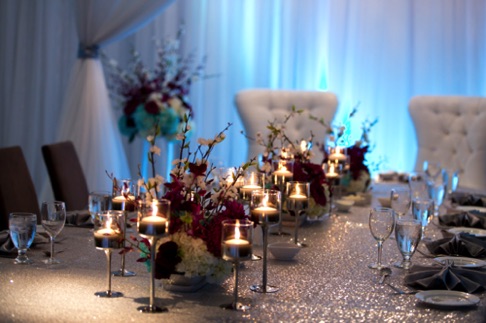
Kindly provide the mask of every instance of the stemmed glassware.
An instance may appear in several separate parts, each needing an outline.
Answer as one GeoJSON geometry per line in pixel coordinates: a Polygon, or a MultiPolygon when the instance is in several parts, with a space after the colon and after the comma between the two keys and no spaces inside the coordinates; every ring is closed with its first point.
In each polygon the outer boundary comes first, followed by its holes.
{"type": "MultiPolygon", "coordinates": [[[[118,182],[115,180],[114,182],[112,196],[113,194],[112,205],[112,210],[120,210],[124,212],[124,226],[123,231],[125,235],[127,230],[128,212],[134,211],[135,207],[135,198],[133,194],[132,184],[130,179],[123,179],[118,182]]],[[[121,265],[120,269],[112,273],[114,276],[129,277],[135,276],[137,274],[134,272],[126,269],[125,252],[121,256],[121,265]]],[[[123,247],[125,247],[125,238],[123,241],[123,247]]]]}
{"type": "Polygon", "coordinates": [[[439,215],[440,207],[444,201],[447,189],[447,184],[440,180],[437,181],[429,180],[428,179],[427,186],[429,196],[434,202],[434,217],[438,217],[439,215]]]}
{"type": "Polygon", "coordinates": [[[298,238],[298,231],[300,223],[300,219],[302,215],[307,209],[309,204],[310,190],[310,184],[306,182],[291,181],[287,183],[286,190],[286,204],[288,212],[295,217],[294,240],[295,244],[301,247],[308,247],[305,243],[300,242],[298,238]]]}
{"type": "Polygon", "coordinates": [[[417,198],[423,198],[428,197],[427,184],[427,176],[425,173],[421,172],[413,172],[409,174],[408,178],[408,182],[412,198],[412,199],[417,198]]]}
{"type": "Polygon", "coordinates": [[[48,234],[50,238],[50,257],[42,262],[49,265],[55,264],[59,264],[60,262],[58,259],[54,258],[54,245],[55,239],[64,227],[66,220],[66,212],[65,203],[61,201],[54,201],[50,202],[43,202],[41,206],[41,224],[48,234]]]}
{"type": "MultiPolygon", "coordinates": [[[[292,181],[293,175],[293,168],[294,162],[291,160],[275,160],[272,164],[272,168],[273,170],[271,178],[272,178],[272,182],[279,190],[282,194],[282,202],[284,202],[286,197],[284,193],[286,188],[286,182],[292,181]]],[[[281,236],[287,236],[291,234],[282,230],[282,216],[280,216],[277,233],[276,231],[271,234],[281,236]]]]}
{"type": "Polygon", "coordinates": [[[432,199],[424,198],[415,198],[412,202],[412,214],[413,218],[421,223],[422,229],[422,236],[421,240],[427,240],[426,233],[426,229],[428,224],[434,213],[434,202],[432,199]]]}
{"type": "Polygon", "coordinates": [[[422,233],[422,224],[420,221],[410,218],[399,218],[396,223],[395,232],[397,246],[399,250],[403,257],[403,260],[394,264],[395,267],[402,268],[408,270],[411,266],[411,258],[415,251],[417,246],[420,241],[422,233]]]}
{"type": "Polygon", "coordinates": [[[377,207],[372,209],[369,216],[369,223],[370,231],[372,235],[377,242],[378,250],[378,259],[377,263],[373,263],[367,266],[372,269],[377,269],[379,270],[386,267],[381,263],[382,257],[382,249],[383,243],[391,234],[395,225],[395,213],[392,209],[388,208],[377,207]]]}
{"type": "Polygon", "coordinates": [[[222,308],[240,311],[245,311],[250,309],[250,306],[243,304],[238,301],[238,279],[240,262],[243,261],[251,260],[252,251],[253,229],[253,222],[248,220],[225,220],[223,223],[221,245],[222,243],[222,256],[224,260],[229,261],[233,263],[234,285],[233,302],[229,304],[225,304],[221,305],[222,308]]]}
{"type": "Polygon", "coordinates": [[[164,307],[159,307],[154,304],[155,296],[155,285],[154,281],[155,277],[155,261],[157,240],[167,234],[168,230],[168,223],[170,215],[170,201],[165,199],[160,200],[154,200],[152,204],[151,208],[142,206],[141,210],[138,213],[138,231],[140,235],[147,238],[150,242],[151,248],[150,247],[151,252],[150,256],[151,261],[150,272],[150,286],[149,290],[150,292],[149,305],[140,307],[137,309],[141,312],[146,313],[159,313],[168,311],[168,309],[164,307]]]}
{"type": "Polygon", "coordinates": [[[263,235],[263,276],[261,285],[256,284],[249,287],[253,291],[263,293],[270,293],[277,292],[279,288],[267,284],[267,258],[268,236],[268,226],[279,222],[281,207],[281,192],[276,190],[257,190],[252,193],[250,206],[251,218],[253,222],[258,224],[261,226],[263,235]]]}
{"type": "Polygon", "coordinates": [[[396,213],[398,218],[405,216],[409,209],[411,205],[411,193],[409,187],[396,187],[391,190],[390,199],[391,203],[391,207],[396,213]]]}
{"type": "Polygon", "coordinates": [[[18,250],[18,255],[14,262],[16,264],[31,264],[33,261],[27,257],[26,252],[31,245],[34,239],[36,233],[37,219],[37,215],[32,213],[17,212],[9,214],[9,234],[14,245],[18,250]]]}
{"type": "Polygon", "coordinates": [[[119,249],[123,248],[124,238],[124,212],[120,211],[101,211],[95,219],[93,235],[94,234],[95,247],[100,250],[104,250],[107,258],[107,290],[105,291],[96,292],[95,295],[99,297],[115,298],[123,296],[122,293],[111,290],[111,261],[112,249],[119,249]]]}

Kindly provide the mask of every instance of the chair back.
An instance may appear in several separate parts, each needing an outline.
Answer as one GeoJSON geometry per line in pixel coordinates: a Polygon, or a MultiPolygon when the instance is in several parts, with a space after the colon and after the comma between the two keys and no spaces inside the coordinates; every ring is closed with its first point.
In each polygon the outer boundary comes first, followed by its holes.
{"type": "MultiPolygon", "coordinates": [[[[254,138],[257,132],[266,133],[268,122],[276,120],[283,121],[284,116],[290,113],[292,106],[305,111],[302,115],[298,115],[287,122],[286,133],[290,139],[294,141],[308,138],[312,132],[315,136],[315,140],[322,143],[325,139],[326,133],[326,129],[316,121],[309,118],[309,114],[322,119],[331,124],[337,109],[338,103],[336,95],[330,92],[318,91],[284,90],[262,89],[249,89],[238,92],[235,97],[235,103],[247,136],[254,138]]],[[[263,152],[263,147],[258,144],[255,140],[249,140],[248,145],[248,159],[255,157],[263,152]]],[[[313,162],[322,163],[323,156],[316,152],[313,162]]]]}
{"type": "Polygon", "coordinates": [[[66,210],[70,211],[77,210],[84,210],[88,208],[88,204],[89,192],[83,169],[82,169],[75,147],[71,141],[66,141],[42,146],[42,152],[45,164],[47,168],[55,199],[65,202],[66,210]]]}
{"type": "Polygon", "coordinates": [[[8,224],[9,214],[13,212],[27,212],[36,214],[38,222],[40,224],[40,212],[38,199],[34,185],[22,150],[20,146],[7,147],[0,148],[0,230],[8,229],[8,224]]]}
{"type": "Polygon", "coordinates": [[[452,96],[416,96],[409,101],[409,111],[415,127],[418,146],[418,151],[414,170],[421,170],[424,161],[440,163],[441,167],[445,168],[452,172],[457,170],[459,175],[459,187],[486,191],[486,98],[482,97],[452,96]]]}

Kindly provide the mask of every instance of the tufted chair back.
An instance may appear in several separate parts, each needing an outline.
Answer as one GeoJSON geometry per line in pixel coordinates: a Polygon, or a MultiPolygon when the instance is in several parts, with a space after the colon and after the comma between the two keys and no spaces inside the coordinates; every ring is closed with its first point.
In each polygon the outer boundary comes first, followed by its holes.
{"type": "Polygon", "coordinates": [[[424,161],[439,162],[441,166],[451,171],[459,170],[459,187],[464,188],[476,189],[486,191],[486,98],[480,97],[450,96],[416,96],[409,101],[409,111],[415,127],[418,144],[418,152],[416,160],[415,169],[420,170],[424,161]]]}
{"type": "MultiPolygon", "coordinates": [[[[311,132],[315,135],[315,140],[322,143],[326,135],[326,129],[316,121],[308,119],[310,114],[319,118],[323,118],[327,122],[331,124],[337,109],[338,103],[336,95],[330,92],[316,91],[281,90],[263,89],[250,89],[241,91],[236,94],[235,101],[236,106],[243,123],[247,136],[254,138],[257,132],[261,132],[265,136],[267,130],[267,126],[269,121],[277,120],[282,121],[285,115],[290,113],[292,106],[305,111],[304,113],[293,118],[287,122],[286,133],[290,139],[294,141],[303,139],[307,140],[311,132]]],[[[253,140],[249,140],[248,154],[248,158],[255,157],[262,153],[263,147],[259,145],[253,140]]],[[[316,152],[312,162],[321,162],[323,157],[319,152],[316,152]]]]}

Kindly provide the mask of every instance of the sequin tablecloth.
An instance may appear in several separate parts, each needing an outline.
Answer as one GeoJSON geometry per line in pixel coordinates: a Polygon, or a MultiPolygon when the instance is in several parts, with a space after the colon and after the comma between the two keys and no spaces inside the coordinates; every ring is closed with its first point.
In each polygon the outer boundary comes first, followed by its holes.
{"type": "MultiPolygon", "coordinates": [[[[95,297],[94,292],[104,290],[106,286],[106,259],[103,252],[95,249],[90,229],[65,227],[56,246],[63,264],[52,268],[46,267],[41,261],[49,247],[47,243],[38,245],[27,253],[36,262],[30,266],[12,265],[13,259],[0,258],[0,321],[5,322],[168,322],[397,322],[486,322],[486,293],[475,294],[481,299],[479,307],[465,310],[435,309],[421,305],[413,295],[396,295],[388,286],[378,284],[378,273],[367,268],[368,264],[376,260],[376,244],[369,231],[367,222],[369,207],[352,207],[351,212],[331,216],[321,222],[306,224],[301,228],[299,236],[306,239],[309,247],[303,249],[293,261],[278,261],[269,256],[268,269],[269,284],[280,286],[280,291],[274,294],[258,294],[249,290],[250,285],[261,282],[262,261],[246,262],[240,272],[239,292],[241,300],[252,305],[251,311],[237,312],[222,309],[218,306],[232,301],[233,279],[229,278],[221,285],[207,285],[195,293],[178,293],[165,291],[157,280],[156,295],[156,305],[169,307],[169,313],[153,314],[143,314],[136,311],[140,305],[148,303],[149,287],[149,277],[143,265],[136,262],[137,255],[133,253],[127,256],[127,268],[137,272],[137,276],[128,278],[112,277],[112,289],[124,293],[124,298],[104,299],[95,297]]],[[[395,240],[389,239],[384,243],[383,262],[390,263],[400,259],[395,240]]],[[[389,281],[397,286],[403,287],[404,270],[394,269],[389,281]]],[[[413,258],[414,263],[430,264],[432,260],[416,253],[413,258]]],[[[431,225],[427,234],[440,236],[437,228],[431,225]]],[[[113,258],[113,269],[119,267],[120,257],[115,254],[113,258]]],[[[284,237],[270,236],[270,243],[289,239],[284,237]]],[[[261,246],[256,246],[255,253],[261,253],[261,246]]],[[[376,205],[376,195],[373,201],[376,205]]]]}

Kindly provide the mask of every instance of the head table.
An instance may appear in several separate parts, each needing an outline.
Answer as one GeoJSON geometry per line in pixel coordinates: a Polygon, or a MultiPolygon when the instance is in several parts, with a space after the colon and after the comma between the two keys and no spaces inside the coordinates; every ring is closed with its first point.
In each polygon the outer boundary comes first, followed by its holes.
{"type": "MultiPolygon", "coordinates": [[[[169,307],[167,313],[147,314],[138,312],[137,307],[148,304],[149,292],[149,275],[143,264],[135,262],[138,257],[136,253],[127,254],[126,267],[138,274],[134,277],[112,277],[112,289],[123,293],[125,297],[109,299],[96,297],[94,293],[106,289],[106,258],[103,251],[95,249],[92,233],[89,228],[65,227],[57,239],[56,250],[63,263],[52,267],[43,264],[49,244],[38,244],[27,253],[36,263],[27,266],[13,265],[13,259],[0,258],[0,317],[2,322],[153,322],[157,321],[182,322],[236,322],[247,321],[270,322],[441,322],[480,322],[486,320],[486,292],[476,294],[481,300],[479,307],[463,310],[447,310],[430,308],[422,304],[412,295],[396,295],[387,285],[379,284],[377,271],[368,269],[367,265],[377,259],[377,248],[368,228],[369,206],[358,207],[354,206],[349,213],[338,213],[318,222],[304,224],[298,232],[310,247],[303,248],[293,261],[277,261],[269,254],[268,269],[268,284],[280,286],[280,291],[273,294],[261,294],[250,291],[250,285],[260,283],[262,278],[262,261],[245,262],[239,273],[239,296],[241,301],[251,304],[252,308],[244,313],[222,309],[219,305],[233,301],[233,278],[229,277],[220,285],[208,284],[194,293],[177,293],[164,290],[160,281],[156,281],[156,305],[169,307]]],[[[389,239],[384,243],[383,262],[389,264],[402,258],[393,239],[389,239]]],[[[404,270],[394,268],[388,282],[403,288],[404,270]]],[[[376,196],[389,194],[389,184],[375,184],[372,206],[377,204],[376,196]]],[[[431,264],[433,260],[416,252],[411,261],[422,264],[431,264]]],[[[440,237],[440,231],[432,223],[428,229],[428,236],[440,237]]],[[[112,269],[118,269],[121,263],[119,255],[114,251],[112,269]]],[[[269,236],[269,242],[288,241],[289,237],[269,236]]],[[[261,245],[254,248],[254,253],[261,254],[261,245]]],[[[425,247],[420,245],[420,249],[425,251],[425,247]]]]}

